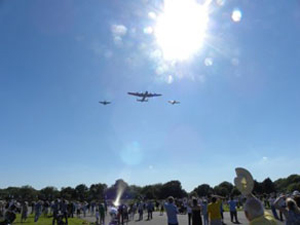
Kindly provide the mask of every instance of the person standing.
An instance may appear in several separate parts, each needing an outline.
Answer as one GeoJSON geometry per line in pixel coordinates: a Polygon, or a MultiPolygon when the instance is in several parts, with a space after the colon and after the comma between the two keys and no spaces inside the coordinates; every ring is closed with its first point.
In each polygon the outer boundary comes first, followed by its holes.
{"type": "Polygon", "coordinates": [[[58,216],[60,208],[60,205],[58,200],[57,198],[52,206],[53,216],[52,225],[55,225],[55,221],[59,220],[58,219],[58,216]]]}
{"type": "Polygon", "coordinates": [[[40,199],[35,205],[35,213],[34,222],[37,222],[42,213],[42,202],[40,199]]]}
{"type": "Polygon", "coordinates": [[[239,223],[239,222],[237,218],[236,202],[233,198],[232,196],[228,202],[230,213],[231,222],[233,223],[239,223]],[[236,221],[234,222],[233,222],[233,218],[236,221]]]}
{"type": "Polygon", "coordinates": [[[274,207],[280,210],[284,215],[286,219],[286,225],[300,225],[300,210],[297,205],[295,201],[291,198],[287,198],[283,195],[279,197],[274,201],[274,207]]]}
{"type": "Polygon", "coordinates": [[[192,219],[192,209],[190,204],[188,202],[187,206],[187,210],[188,220],[188,225],[191,225],[192,219]]]}
{"type": "Polygon", "coordinates": [[[68,224],[68,211],[67,209],[68,203],[64,198],[60,203],[60,210],[62,214],[63,218],[65,218],[65,224],[68,224]]]}
{"type": "Polygon", "coordinates": [[[272,213],[275,219],[279,220],[279,219],[276,209],[274,205],[274,202],[276,198],[274,192],[269,199],[269,201],[272,213]]]}
{"type": "Polygon", "coordinates": [[[208,212],[210,225],[222,225],[221,207],[222,202],[221,198],[224,198],[220,196],[213,195],[211,201],[212,202],[208,204],[208,212]]]}
{"type": "MultiPolygon", "coordinates": [[[[96,211],[95,215],[96,219],[95,224],[98,225],[99,225],[100,216],[99,211],[98,207],[97,209],[96,207],[96,211]]],[[[101,224],[101,223],[100,222],[100,224],[101,224]]]]}
{"type": "Polygon", "coordinates": [[[143,214],[144,210],[143,206],[143,202],[141,201],[138,206],[139,220],[143,220],[143,214]]]}
{"type": "Polygon", "coordinates": [[[151,200],[149,200],[147,204],[147,208],[148,216],[147,220],[152,220],[153,216],[152,216],[154,208],[154,206],[151,200]]]}
{"type": "Polygon", "coordinates": [[[198,204],[198,202],[196,198],[194,198],[192,202],[192,225],[202,225],[201,212],[201,208],[198,204]]]}
{"type": "Polygon", "coordinates": [[[204,199],[201,204],[202,208],[203,219],[204,225],[208,225],[208,215],[207,208],[208,206],[207,201],[208,200],[204,199]]]}
{"type": "Polygon", "coordinates": [[[104,204],[100,203],[99,206],[100,221],[101,222],[99,223],[104,225],[105,223],[105,208],[104,204]]]}
{"type": "Polygon", "coordinates": [[[169,198],[168,196],[168,201],[166,202],[164,206],[167,214],[168,224],[169,225],[178,225],[178,220],[177,218],[178,210],[175,204],[174,203],[174,199],[171,195],[169,198]]]}
{"type": "Polygon", "coordinates": [[[26,202],[23,202],[21,212],[21,223],[26,222],[28,215],[28,202],[24,201],[26,202]]]}
{"type": "Polygon", "coordinates": [[[160,216],[163,216],[164,212],[164,203],[162,200],[160,203],[160,216]]]}

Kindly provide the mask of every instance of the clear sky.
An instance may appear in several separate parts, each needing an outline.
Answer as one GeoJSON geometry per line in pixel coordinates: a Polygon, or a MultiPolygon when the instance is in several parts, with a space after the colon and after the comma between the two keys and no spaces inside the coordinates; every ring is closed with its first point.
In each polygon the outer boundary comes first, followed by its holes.
{"type": "Polygon", "coordinates": [[[202,1],[186,0],[91,0],[87,1],[75,0],[28,1],[6,0],[0,2],[0,151],[1,155],[0,174],[0,187],[30,185],[38,189],[48,186],[64,187],[103,182],[111,186],[119,177],[131,184],[143,185],[169,181],[174,179],[182,181],[183,188],[189,191],[200,184],[207,183],[213,186],[225,180],[233,183],[235,166],[248,168],[259,182],[268,177],[274,180],[295,173],[299,174],[300,149],[300,87],[300,2],[296,0],[283,1],[223,0],[202,1]],[[135,97],[127,95],[127,91],[136,92],[147,91],[163,94],[145,103],[137,102],[135,97]],[[110,105],[103,106],[97,102],[102,100],[113,101],[110,105]],[[170,105],[167,100],[180,100],[178,105],[170,105]]]}

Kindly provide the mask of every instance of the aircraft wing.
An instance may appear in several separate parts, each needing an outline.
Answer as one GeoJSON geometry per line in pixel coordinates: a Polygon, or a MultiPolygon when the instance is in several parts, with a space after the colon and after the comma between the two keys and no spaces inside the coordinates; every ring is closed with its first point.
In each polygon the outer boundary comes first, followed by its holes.
{"type": "Polygon", "coordinates": [[[153,93],[149,93],[145,96],[148,97],[158,97],[163,95],[161,94],[157,94],[155,93],[151,94],[153,93]]]}
{"type": "Polygon", "coordinates": [[[143,97],[145,95],[143,93],[133,92],[128,92],[129,95],[131,95],[139,97],[143,97]]]}

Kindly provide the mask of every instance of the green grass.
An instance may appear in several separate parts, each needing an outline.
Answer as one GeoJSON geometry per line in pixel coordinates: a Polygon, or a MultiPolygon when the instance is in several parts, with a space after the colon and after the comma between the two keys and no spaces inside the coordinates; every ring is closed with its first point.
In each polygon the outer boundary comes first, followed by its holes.
{"type": "MultiPolygon", "coordinates": [[[[18,214],[16,219],[13,224],[17,224],[32,225],[52,225],[52,217],[50,218],[45,217],[42,215],[37,222],[36,224],[34,221],[34,215],[30,214],[27,219],[26,222],[21,223],[21,218],[20,214],[18,214]]],[[[81,219],[75,218],[68,218],[68,225],[81,225],[85,224],[88,225],[89,223],[81,219]]]]}

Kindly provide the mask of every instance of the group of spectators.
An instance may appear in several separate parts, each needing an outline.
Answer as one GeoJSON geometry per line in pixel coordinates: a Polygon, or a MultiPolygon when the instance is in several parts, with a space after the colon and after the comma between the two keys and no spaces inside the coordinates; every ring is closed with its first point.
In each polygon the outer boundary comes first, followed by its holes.
{"type": "MultiPolygon", "coordinates": [[[[300,225],[300,193],[296,191],[291,195],[281,195],[274,200],[270,205],[272,215],[266,211],[263,202],[252,194],[247,195],[243,205],[243,208],[245,215],[248,220],[250,225],[275,225],[280,218],[276,217],[277,213],[275,214],[276,210],[278,210],[285,216],[285,225],[300,225]]],[[[209,199],[201,200],[194,198],[187,204],[188,222],[189,225],[224,225],[223,208],[223,203],[227,201],[222,196],[212,195],[209,199]],[[201,216],[203,216],[203,222],[201,216]]],[[[172,195],[165,204],[165,207],[168,219],[168,225],[178,225],[177,213],[179,214],[178,208],[172,195]]],[[[231,198],[227,202],[229,207],[231,222],[234,223],[239,223],[237,216],[237,205],[238,201],[231,198]]]]}
{"type": "Polygon", "coordinates": [[[258,198],[251,194],[245,198],[240,197],[236,198],[231,197],[225,198],[221,196],[213,195],[207,198],[175,199],[171,197],[164,201],[141,200],[127,204],[124,201],[117,205],[112,202],[98,202],[94,201],[90,202],[69,201],[62,199],[58,199],[54,201],[43,201],[31,202],[30,204],[26,201],[19,202],[15,200],[5,201],[0,201],[0,217],[1,225],[12,223],[16,217],[16,213],[21,213],[21,223],[26,221],[29,214],[33,214],[36,223],[41,216],[52,217],[52,225],[68,224],[68,218],[76,216],[78,217],[90,215],[95,217],[96,224],[105,224],[105,215],[109,212],[111,219],[111,224],[123,224],[129,221],[142,221],[146,212],[146,220],[152,220],[154,211],[160,211],[160,216],[166,212],[168,220],[168,225],[178,225],[177,214],[186,214],[188,217],[188,225],[225,225],[223,214],[225,205],[229,209],[231,222],[239,225],[237,210],[242,207],[250,225],[276,225],[276,220],[280,220],[285,221],[286,225],[300,225],[300,193],[296,191],[291,195],[280,195],[276,196],[272,194],[268,198],[260,196],[258,198]],[[271,210],[266,211],[266,208],[271,210]],[[134,217],[137,213],[137,218],[134,217]]]}
{"type": "Polygon", "coordinates": [[[99,221],[104,221],[104,214],[107,210],[107,206],[106,202],[98,202],[94,201],[90,203],[85,202],[73,201],[68,201],[64,199],[57,199],[54,201],[44,201],[40,200],[36,201],[32,201],[30,204],[26,201],[22,201],[20,202],[13,199],[6,201],[0,201],[0,225],[4,225],[12,223],[15,220],[17,212],[21,214],[21,223],[26,222],[29,214],[34,214],[34,222],[38,222],[38,221],[41,216],[48,217],[52,217],[52,224],[68,224],[68,218],[72,218],[75,214],[79,219],[82,215],[84,218],[88,213],[93,216],[94,215],[98,215],[99,221]]]}

